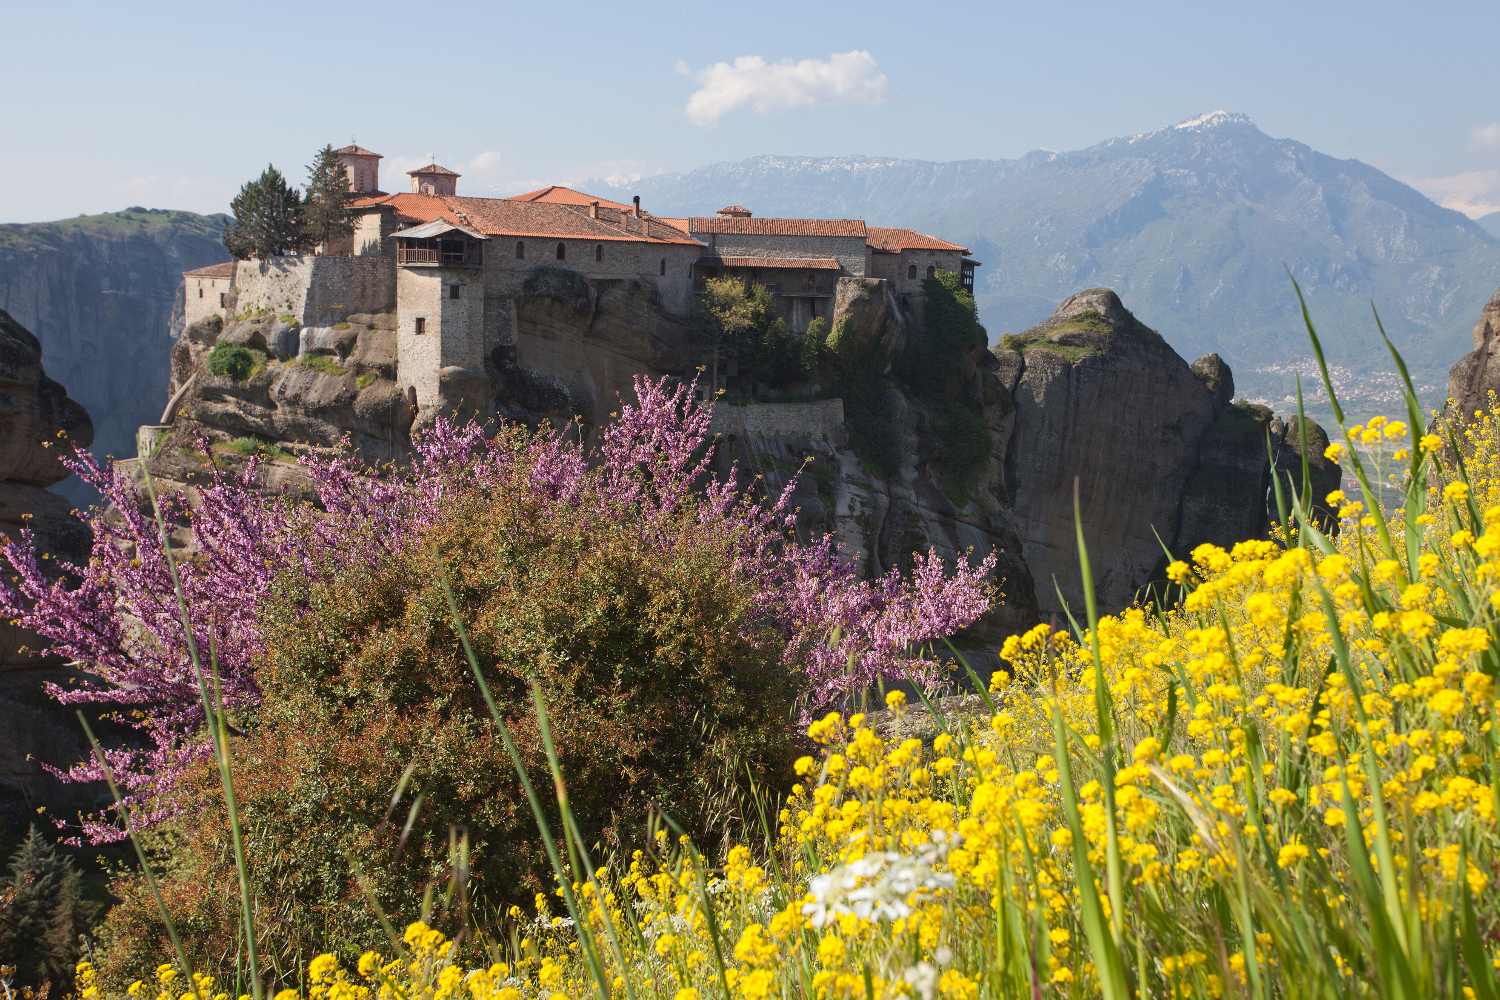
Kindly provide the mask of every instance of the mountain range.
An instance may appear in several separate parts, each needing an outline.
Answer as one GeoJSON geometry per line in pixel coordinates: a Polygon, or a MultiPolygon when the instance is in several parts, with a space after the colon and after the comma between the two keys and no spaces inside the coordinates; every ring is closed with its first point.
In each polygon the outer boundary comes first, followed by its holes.
{"type": "MultiPolygon", "coordinates": [[[[181,272],[230,259],[220,240],[223,216],[204,216],[182,211],[133,207],[123,211],[46,223],[0,225],[0,306],[41,341],[45,368],[91,415],[95,431],[92,452],[98,456],[134,457],[136,427],[158,422],[167,399],[170,351],[182,327],[181,272]]],[[[96,501],[97,494],[74,476],[52,488],[80,506],[96,501]]]]}
{"type": "MultiPolygon", "coordinates": [[[[1469,330],[1500,282],[1500,240],[1490,228],[1437,205],[1418,191],[1357,160],[1337,160],[1294,140],[1271,138],[1243,114],[1215,112],[1145,134],[1108,140],[1076,152],[1035,151],[1017,159],[934,162],[855,156],[828,158],[764,156],[647,178],[627,186],[658,216],[706,215],[731,202],[763,215],[859,217],[873,224],[907,226],[966,245],[982,263],[975,296],[992,342],[1046,319],[1058,301],[1085,287],[1106,286],[1186,358],[1215,351],[1229,361],[1244,395],[1284,405],[1297,366],[1307,378],[1308,343],[1289,273],[1299,282],[1354,411],[1389,409],[1395,386],[1390,362],[1371,314],[1371,303],[1433,403],[1446,386],[1446,369],[1470,349],[1469,330]]],[[[603,192],[611,185],[595,181],[583,186],[603,192]]]]}

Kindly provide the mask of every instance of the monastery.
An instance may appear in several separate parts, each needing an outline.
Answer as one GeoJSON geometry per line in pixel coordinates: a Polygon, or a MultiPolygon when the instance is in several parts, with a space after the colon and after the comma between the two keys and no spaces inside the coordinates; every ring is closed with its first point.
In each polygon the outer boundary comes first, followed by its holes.
{"type": "Polygon", "coordinates": [[[861,220],[761,218],[734,204],[704,218],[660,218],[642,209],[638,196],[629,205],[556,186],[506,198],[469,197],[458,194],[459,173],[434,164],[409,172],[411,191],[392,194],[379,190],[379,154],[353,144],[337,151],[349,174],[356,224],[352,237],[308,255],[234,261],[184,273],[188,325],[216,313],[226,318],[267,313],[289,317],[305,327],[330,324],[351,313],[395,312],[399,384],[424,407],[441,404],[438,371],[454,367],[482,372],[485,359],[497,345],[517,345],[513,301],[527,281],[550,269],[566,269],[588,279],[632,279],[654,288],[667,312],[689,317],[695,295],[710,277],[735,277],[767,287],[792,332],[802,334],[815,316],[832,320],[840,279],[883,279],[894,296],[920,310],[923,280],[941,270],[961,273],[964,286],[972,291],[975,262],[964,247],[906,229],[868,226],[861,220]]]}

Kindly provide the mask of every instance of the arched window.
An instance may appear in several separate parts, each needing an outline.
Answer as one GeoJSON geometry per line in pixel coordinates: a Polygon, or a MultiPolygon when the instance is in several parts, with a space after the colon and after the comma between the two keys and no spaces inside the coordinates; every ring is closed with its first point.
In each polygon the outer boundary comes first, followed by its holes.
{"type": "Polygon", "coordinates": [[[603,248],[601,243],[600,245],[596,245],[595,256],[596,262],[602,262],[603,256],[603,248]]]}
{"type": "Polygon", "coordinates": [[[566,260],[566,251],[565,244],[559,242],[556,249],[556,260],[566,260]]]}
{"type": "Polygon", "coordinates": [[[917,269],[915,264],[911,264],[908,269],[908,280],[915,280],[917,276],[917,269]]]}
{"type": "Polygon", "coordinates": [[[666,274],[666,265],[667,263],[664,257],[660,262],[660,275],[665,276],[666,274]]]}
{"type": "Polygon", "coordinates": [[[524,241],[518,241],[516,244],[516,259],[524,259],[525,255],[525,246],[524,241]]]}
{"type": "Polygon", "coordinates": [[[934,265],[929,265],[926,274],[927,278],[934,278],[936,269],[934,265]]]}

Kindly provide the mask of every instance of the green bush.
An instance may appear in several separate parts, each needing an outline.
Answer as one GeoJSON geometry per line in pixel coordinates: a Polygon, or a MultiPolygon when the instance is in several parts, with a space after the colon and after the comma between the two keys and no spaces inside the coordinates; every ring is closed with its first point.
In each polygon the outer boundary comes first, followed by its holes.
{"type": "Polygon", "coordinates": [[[267,356],[262,352],[220,340],[214,346],[208,358],[208,368],[213,374],[230,377],[237,381],[243,381],[247,379],[266,362],[267,356]]]}
{"type": "Polygon", "coordinates": [[[302,354],[294,362],[324,374],[340,376],[347,374],[347,370],[332,359],[325,355],[311,354],[302,354]]]}
{"type": "Polygon", "coordinates": [[[805,377],[801,360],[801,348],[777,313],[774,297],[763,285],[743,282],[735,277],[707,280],[706,291],[698,296],[699,308],[697,322],[701,337],[717,352],[721,365],[730,358],[736,359],[739,376],[782,388],[805,377]]]}
{"type": "MultiPolygon", "coordinates": [[[[306,928],[351,948],[389,947],[351,870],[351,858],[397,927],[419,916],[424,885],[448,870],[450,837],[468,833],[471,913],[492,913],[554,887],[531,813],[460,651],[438,575],[444,564],[489,684],[539,788],[551,788],[527,687],[533,677],[541,684],[576,817],[598,856],[630,857],[656,807],[709,844],[733,826],[747,773],[774,792],[792,775],[791,678],[780,662],[749,585],[737,579],[735,542],[686,522],[671,546],[641,546],[638,529],[581,515],[575,520],[542,517],[527,488],[499,487],[493,495],[456,495],[427,536],[376,566],[346,564],[313,593],[310,614],[294,598],[303,586],[290,578],[261,611],[268,653],[257,674],[265,699],[235,747],[235,782],[248,831],[254,893],[276,904],[263,910],[267,949],[297,967],[289,928],[306,928]],[[383,823],[406,766],[416,769],[393,818],[383,823]],[[416,795],[423,797],[409,836],[398,850],[403,824],[416,795]]],[[[204,956],[234,953],[238,923],[236,878],[216,776],[204,767],[201,811],[193,812],[193,831],[175,846],[164,889],[175,917],[204,956]]],[[[137,880],[114,887],[125,899],[109,916],[101,963],[113,971],[139,967],[164,939],[155,903],[137,880]]]]}

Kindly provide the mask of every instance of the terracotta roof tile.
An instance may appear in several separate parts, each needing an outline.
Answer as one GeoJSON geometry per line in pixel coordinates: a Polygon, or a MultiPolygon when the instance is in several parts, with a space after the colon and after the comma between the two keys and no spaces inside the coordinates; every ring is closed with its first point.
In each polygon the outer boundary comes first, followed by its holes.
{"type": "Polygon", "coordinates": [[[892,252],[899,252],[904,249],[923,249],[957,251],[967,254],[969,250],[959,245],[907,229],[886,227],[868,227],[867,241],[871,247],[892,252]]]}
{"type": "Polygon", "coordinates": [[[407,172],[409,176],[424,175],[439,175],[459,177],[461,174],[433,163],[427,166],[411,171],[407,172]]]}
{"type": "Polygon", "coordinates": [[[383,158],[381,155],[353,144],[336,150],[334,154],[360,155],[373,156],[379,158],[383,158]]]}
{"type": "Polygon", "coordinates": [[[527,236],[674,244],[696,246],[702,244],[681,231],[650,217],[636,218],[628,212],[601,206],[598,219],[590,218],[587,206],[490,198],[430,195],[414,193],[399,194],[361,199],[350,203],[352,208],[390,209],[405,228],[441,219],[470,228],[489,236],[527,236]]]}
{"type": "Polygon", "coordinates": [[[554,203],[587,206],[596,199],[602,207],[629,210],[631,206],[615,201],[581,192],[559,185],[552,186],[503,199],[511,201],[554,203]]]}
{"type": "Polygon", "coordinates": [[[689,219],[690,233],[703,233],[790,236],[837,236],[862,238],[866,236],[866,226],[862,220],[753,218],[731,217],[695,217],[689,219]]]}
{"type": "Polygon", "coordinates": [[[234,261],[230,261],[182,272],[185,277],[233,278],[234,261]]]}

